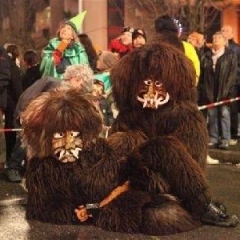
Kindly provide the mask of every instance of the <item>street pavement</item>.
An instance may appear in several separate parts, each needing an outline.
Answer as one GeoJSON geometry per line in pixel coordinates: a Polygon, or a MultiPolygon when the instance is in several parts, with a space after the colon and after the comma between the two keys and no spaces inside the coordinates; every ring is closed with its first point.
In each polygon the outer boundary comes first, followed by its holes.
{"type": "Polygon", "coordinates": [[[240,140],[239,138],[237,145],[229,146],[229,148],[228,150],[210,149],[209,148],[209,153],[211,157],[218,159],[222,162],[225,163],[229,163],[236,164],[240,163],[240,140]]]}
{"type": "MultiPolygon", "coordinates": [[[[205,225],[195,230],[179,234],[166,236],[147,236],[140,234],[124,234],[104,231],[93,226],[67,225],[56,225],[35,221],[28,221],[25,219],[26,193],[23,183],[12,183],[8,181],[2,168],[0,172],[0,240],[103,240],[135,240],[139,239],[154,240],[220,240],[240,240],[240,225],[235,228],[224,228],[205,225]]],[[[208,165],[206,173],[210,188],[215,198],[226,205],[229,214],[236,214],[240,219],[240,166],[236,163],[240,163],[240,143],[227,151],[211,150],[209,152],[212,157],[217,158],[222,162],[218,165],[208,165]]]]}

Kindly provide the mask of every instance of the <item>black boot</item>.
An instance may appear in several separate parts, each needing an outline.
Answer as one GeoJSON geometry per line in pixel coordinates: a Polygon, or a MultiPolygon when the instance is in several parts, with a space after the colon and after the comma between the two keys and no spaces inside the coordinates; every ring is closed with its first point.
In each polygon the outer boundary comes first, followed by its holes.
{"type": "Polygon", "coordinates": [[[206,224],[224,227],[235,227],[238,225],[239,221],[238,217],[235,215],[229,216],[226,212],[226,210],[224,206],[223,205],[217,206],[212,202],[207,205],[206,212],[202,215],[201,220],[202,222],[206,224]]]}

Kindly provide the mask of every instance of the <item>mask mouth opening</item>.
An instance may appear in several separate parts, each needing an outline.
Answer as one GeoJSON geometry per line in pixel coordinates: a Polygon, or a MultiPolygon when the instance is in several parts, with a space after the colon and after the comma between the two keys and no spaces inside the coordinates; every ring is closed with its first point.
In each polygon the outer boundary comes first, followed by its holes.
{"type": "Polygon", "coordinates": [[[165,104],[169,101],[170,97],[170,96],[161,83],[156,83],[150,79],[149,79],[145,81],[144,82],[144,86],[137,97],[137,100],[142,104],[143,108],[159,109],[158,108],[158,107],[165,104]]]}
{"type": "Polygon", "coordinates": [[[79,155],[82,150],[81,148],[77,147],[76,148],[67,150],[62,148],[57,149],[54,151],[54,155],[60,162],[65,163],[71,163],[76,161],[79,157],[79,155]]]}

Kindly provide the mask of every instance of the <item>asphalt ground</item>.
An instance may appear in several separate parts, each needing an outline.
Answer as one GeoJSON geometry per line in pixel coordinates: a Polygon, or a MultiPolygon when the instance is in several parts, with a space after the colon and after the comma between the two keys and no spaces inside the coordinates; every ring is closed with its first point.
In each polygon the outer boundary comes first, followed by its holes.
{"type": "MultiPolygon", "coordinates": [[[[8,181],[3,170],[0,165],[0,240],[103,240],[133,240],[137,239],[156,240],[220,240],[240,240],[240,225],[235,228],[224,228],[205,225],[192,231],[174,235],[166,236],[147,236],[140,234],[124,234],[104,231],[93,226],[67,225],[56,225],[35,221],[27,221],[25,217],[26,197],[27,193],[24,189],[24,183],[12,183],[8,181]]],[[[211,157],[219,159],[220,165],[208,165],[206,174],[210,187],[215,198],[226,205],[229,214],[235,214],[240,218],[240,142],[234,146],[230,146],[229,150],[209,149],[209,153],[211,157]]],[[[0,151],[0,162],[3,162],[4,152],[0,151]]],[[[4,150],[4,148],[1,143],[0,150],[4,150]]]]}
{"type": "Polygon", "coordinates": [[[240,139],[238,139],[238,143],[235,145],[231,146],[230,145],[228,150],[213,149],[209,149],[209,153],[211,157],[218,159],[219,161],[223,163],[234,164],[239,164],[240,162],[240,139]]]}
{"type": "MultiPolygon", "coordinates": [[[[140,234],[124,234],[104,231],[93,226],[67,225],[56,225],[35,221],[27,221],[25,218],[26,196],[27,194],[23,187],[23,183],[12,183],[7,180],[3,170],[0,170],[0,240],[84,240],[133,240],[137,239],[156,240],[158,239],[163,240],[215,240],[240,240],[240,224],[235,228],[224,228],[205,225],[192,231],[174,235],[164,236],[147,236],[140,234]]],[[[215,198],[226,205],[229,214],[236,214],[240,219],[240,187],[240,169],[236,164],[222,163],[218,165],[208,165],[206,174],[210,187],[215,198]]]]}

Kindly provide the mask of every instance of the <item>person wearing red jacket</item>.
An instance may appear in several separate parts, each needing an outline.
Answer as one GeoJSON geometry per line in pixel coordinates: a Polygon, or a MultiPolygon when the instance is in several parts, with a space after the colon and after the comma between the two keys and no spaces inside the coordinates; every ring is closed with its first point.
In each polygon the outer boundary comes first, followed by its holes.
{"type": "Polygon", "coordinates": [[[132,27],[124,27],[124,28],[120,36],[112,40],[111,41],[109,47],[109,51],[113,52],[118,54],[120,58],[129,52],[132,48],[132,34],[134,30],[132,27]]]}

